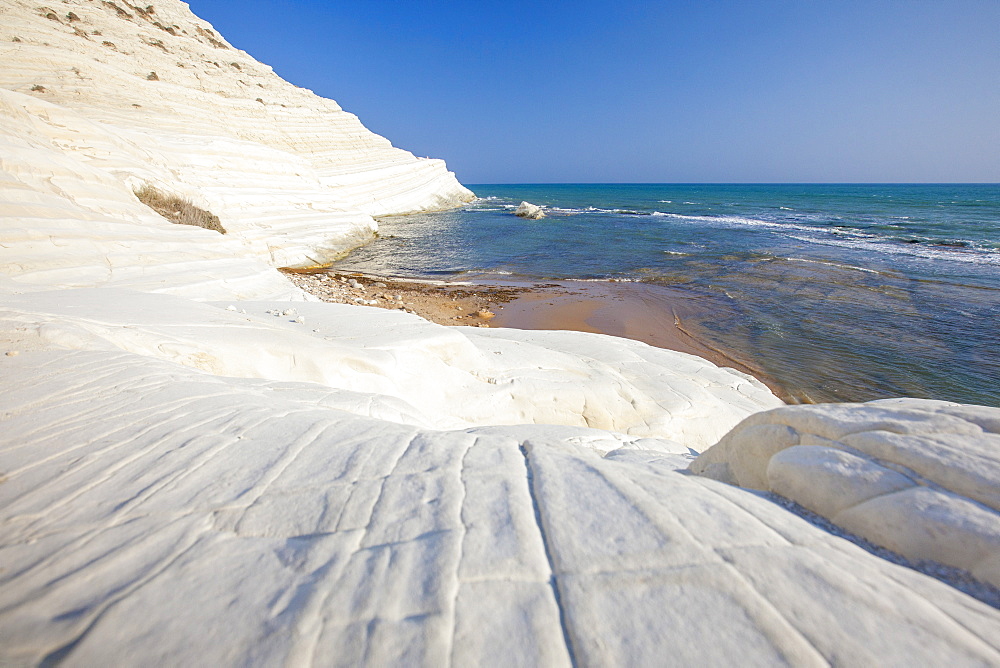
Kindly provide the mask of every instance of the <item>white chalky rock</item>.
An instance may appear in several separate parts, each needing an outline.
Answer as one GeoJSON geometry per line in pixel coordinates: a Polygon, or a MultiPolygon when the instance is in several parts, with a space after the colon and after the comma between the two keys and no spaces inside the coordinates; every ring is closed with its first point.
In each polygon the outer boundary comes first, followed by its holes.
{"type": "MultiPolygon", "coordinates": [[[[445,328],[416,317],[387,310],[317,302],[301,302],[296,311],[327,335],[339,337],[336,345],[318,340],[280,319],[247,317],[224,309],[226,304],[203,304],[176,297],[107,289],[82,289],[6,296],[0,304],[0,326],[28,327],[52,345],[72,349],[121,349],[184,364],[221,375],[317,382],[327,386],[394,396],[424,415],[418,424],[436,428],[533,422],[586,426],[676,440],[701,451],[750,413],[782,405],[761,383],[693,356],[655,348],[642,343],[585,333],[445,328]],[[484,384],[483,375],[503,379],[502,387],[484,384]]],[[[263,312],[275,304],[247,302],[251,314],[263,312]]]]}
{"type": "Polygon", "coordinates": [[[691,464],[692,471],[733,484],[776,492],[827,518],[846,529],[915,560],[933,560],[967,570],[979,578],[1000,587],[1000,409],[915,399],[873,401],[866,404],[836,404],[786,407],[751,416],[691,464]]]}
{"type": "MultiPolygon", "coordinates": [[[[440,327],[407,313],[317,302],[294,287],[274,266],[314,265],[372,237],[374,215],[449,207],[471,196],[437,160],[418,160],[371,133],[333,103],[283,82],[173,0],[147,4],[66,0],[46,6],[10,0],[0,5],[0,350],[0,526],[0,665],[734,665],[1000,665],[1000,612],[935,580],[884,561],[809,524],[756,494],[683,471],[694,456],[747,416],[781,404],[761,383],[691,356],[593,334],[440,327]],[[168,223],[131,194],[147,182],[219,214],[229,235],[168,223]],[[311,322],[312,331],[278,316],[288,311],[311,322]]],[[[1000,569],[989,529],[997,503],[995,446],[1000,418],[975,407],[885,406],[887,414],[870,418],[870,406],[801,413],[795,425],[755,423],[759,442],[709,463],[722,475],[774,481],[789,494],[805,494],[857,530],[886,534],[944,561],[954,542],[985,579],[1000,569]],[[801,470],[816,472],[817,490],[802,484],[801,470]]]]}
{"type": "Polygon", "coordinates": [[[514,214],[519,217],[530,219],[540,219],[545,218],[545,214],[541,207],[524,201],[522,201],[519,206],[515,209],[514,214]]]}
{"type": "MultiPolygon", "coordinates": [[[[6,383],[0,386],[0,468],[6,476],[0,487],[0,664],[137,665],[662,665],[997,665],[1000,661],[1000,612],[919,573],[888,563],[811,525],[753,493],[685,473],[686,447],[660,439],[639,439],[601,430],[528,424],[438,431],[409,425],[424,419],[408,402],[365,391],[305,383],[208,374],[145,355],[111,350],[36,352],[0,362],[6,383]]],[[[412,341],[444,356],[452,347],[423,333],[412,341]]],[[[499,329],[484,338],[527,363],[499,329]]],[[[361,332],[356,318],[353,325],[333,347],[361,332]]],[[[381,329],[372,329],[377,348],[389,343],[381,329]]],[[[384,352],[407,356],[405,348],[383,347],[384,352]]],[[[269,319],[268,338],[283,336],[269,319]]],[[[287,332],[291,344],[312,338],[287,332]]],[[[538,377],[562,372],[550,365],[538,377]]]]}
{"type": "MultiPolygon", "coordinates": [[[[264,274],[264,263],[273,266],[316,266],[372,239],[377,227],[372,216],[445,209],[474,199],[440,160],[418,158],[374,134],[334,102],[282,80],[268,67],[230,45],[181,1],[158,1],[153,11],[107,2],[67,0],[47,9],[23,0],[10,0],[0,6],[3,31],[0,47],[0,152],[6,177],[0,181],[0,201],[6,210],[0,221],[0,237],[18,236],[40,248],[68,237],[67,219],[94,221],[86,233],[78,229],[64,257],[86,262],[87,272],[77,272],[77,285],[101,285],[101,273],[129,287],[154,285],[164,272],[175,286],[210,258],[227,259],[246,296],[278,297],[272,286],[278,274],[264,274]],[[205,231],[166,234],[169,224],[135,199],[131,189],[148,183],[165,192],[185,197],[218,216],[228,235],[205,231]],[[116,236],[123,245],[112,264],[98,262],[104,245],[116,236]],[[30,200],[18,197],[26,186],[39,192],[30,200]],[[255,281],[256,296],[247,292],[255,281]]],[[[55,286],[59,264],[44,265],[22,245],[0,247],[0,271],[55,286]]],[[[197,285],[201,276],[193,275],[186,282],[197,285]]]]}

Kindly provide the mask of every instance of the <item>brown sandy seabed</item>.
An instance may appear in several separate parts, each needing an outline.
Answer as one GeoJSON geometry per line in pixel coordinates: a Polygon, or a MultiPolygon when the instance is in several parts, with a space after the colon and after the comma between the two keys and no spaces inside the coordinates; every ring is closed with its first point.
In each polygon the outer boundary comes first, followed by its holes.
{"type": "Polygon", "coordinates": [[[431,282],[329,270],[285,271],[296,286],[328,302],[354,304],[407,311],[439,324],[452,326],[499,327],[541,330],[566,330],[606,334],[641,341],[654,346],[696,355],[724,367],[730,367],[757,377],[784,401],[798,403],[808,401],[807,397],[793,396],[743,353],[718,348],[699,333],[698,320],[712,317],[705,305],[688,293],[640,283],[608,281],[592,282],[565,281],[531,284],[476,282],[431,282]]]}

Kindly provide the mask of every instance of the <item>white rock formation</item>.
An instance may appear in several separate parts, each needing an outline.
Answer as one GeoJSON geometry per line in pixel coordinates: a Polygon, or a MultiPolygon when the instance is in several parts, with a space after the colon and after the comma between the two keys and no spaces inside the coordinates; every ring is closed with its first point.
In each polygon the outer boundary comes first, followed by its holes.
{"type": "Polygon", "coordinates": [[[522,201],[515,210],[514,213],[516,216],[528,219],[541,219],[546,217],[542,208],[538,206],[525,201],[522,201]]]}
{"type": "Polygon", "coordinates": [[[1000,587],[1000,409],[915,399],[873,401],[866,404],[835,404],[787,407],[752,415],[691,464],[691,471],[742,487],[772,491],[790,499],[860,536],[915,560],[931,560],[968,570],[976,577],[1000,587]]]}
{"type": "MultiPolygon", "coordinates": [[[[126,182],[62,146],[60,137],[74,115],[63,108],[0,88],[0,278],[7,278],[22,290],[96,286],[128,287],[148,291],[168,292],[202,298],[303,298],[299,291],[234,235],[223,235],[203,229],[172,224],[138,201],[126,182]]],[[[98,146],[115,140],[99,126],[77,117],[82,135],[98,146]]]]}
{"type": "MultiPolygon", "coordinates": [[[[1000,665],[1000,611],[923,574],[891,564],[802,520],[754,492],[686,472],[691,459],[737,424],[767,426],[780,402],[753,379],[690,356],[592,334],[439,327],[404,313],[307,301],[273,266],[321,262],[371,235],[373,215],[451,206],[469,196],[438,161],[418,160],[373,135],[332,103],[289,85],[225,41],[175,0],[149,7],[113,0],[70,0],[46,7],[2,0],[0,21],[0,665],[630,665],[693,664],[1000,665]],[[172,224],[138,202],[131,189],[147,182],[217,213],[232,235],[172,224]]],[[[757,454],[720,444],[703,456],[730,477],[751,473],[835,516],[865,507],[842,500],[930,493],[943,512],[904,515],[899,503],[885,507],[920,530],[933,558],[948,559],[947,540],[974,535],[941,519],[996,511],[996,420],[983,410],[939,404],[900,404],[872,422],[868,407],[820,408],[801,414],[814,441],[792,443],[778,425],[757,454]]],[[[992,542],[963,548],[979,576],[993,579],[992,542]]]]}
{"type": "MultiPolygon", "coordinates": [[[[281,80],[271,69],[229,45],[181,2],[168,0],[151,5],[85,0],[69,0],[46,6],[20,0],[8,0],[0,5],[0,88],[37,98],[6,95],[0,107],[0,128],[27,121],[31,127],[16,132],[28,141],[52,144],[65,155],[104,173],[126,189],[146,183],[188,198],[219,216],[225,228],[245,242],[250,251],[274,266],[305,266],[326,262],[373,237],[375,216],[449,208],[474,197],[446,169],[443,161],[417,158],[364,128],[355,116],[345,112],[335,103],[281,80]]],[[[20,176],[16,169],[6,182],[16,184],[20,176]]]]}
{"type": "Polygon", "coordinates": [[[228,309],[232,302],[200,303],[178,297],[104,288],[37,292],[7,296],[0,304],[0,331],[23,332],[22,345],[38,349],[120,350],[174,362],[216,375],[290,382],[307,381],[346,391],[363,415],[428,428],[447,429],[486,425],[535,423],[595,427],[633,436],[676,440],[700,451],[715,442],[747,414],[782,405],[759,381],[692,356],[622,339],[575,332],[539,332],[443,327],[406,313],[341,304],[301,303],[293,311],[271,302],[240,302],[240,310],[228,309]]]}
{"type": "Polygon", "coordinates": [[[0,374],[18,390],[1,393],[0,482],[0,662],[18,665],[65,661],[67,665],[658,665],[665,661],[701,665],[996,665],[1000,660],[1000,613],[920,573],[887,563],[750,493],[681,471],[689,457],[642,449],[645,443],[599,430],[535,425],[432,431],[363,415],[392,409],[371,395],[319,385],[217,376],[137,354],[111,351],[37,351],[0,359],[0,374]]]}

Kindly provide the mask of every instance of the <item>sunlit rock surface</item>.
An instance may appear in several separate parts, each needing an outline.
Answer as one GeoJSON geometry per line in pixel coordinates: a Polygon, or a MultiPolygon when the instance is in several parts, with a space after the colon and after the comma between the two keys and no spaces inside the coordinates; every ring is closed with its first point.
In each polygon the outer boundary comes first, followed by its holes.
{"type": "Polygon", "coordinates": [[[955,550],[981,579],[996,581],[992,537],[981,529],[997,508],[995,412],[927,402],[785,409],[760,382],[691,356],[594,334],[439,327],[406,313],[309,301],[273,267],[317,263],[371,237],[374,215],[448,207],[470,197],[438,161],[417,159],[369,132],[333,103],[283,82],[173,0],[150,6],[79,0],[41,6],[5,0],[0,12],[0,665],[777,665],[999,665],[999,611],[930,577],[885,561],[734,484],[777,491],[831,517],[852,516],[852,529],[905,552],[913,536],[931,558],[947,561],[955,550]],[[171,224],[134,198],[132,189],[146,183],[213,211],[231,234],[171,224]],[[934,511],[914,514],[893,499],[910,493],[921,504],[934,511]],[[695,463],[727,482],[690,474],[693,458],[722,439],[695,463]],[[737,445],[748,426],[759,425],[747,448],[737,445]]]}
{"type": "Polygon", "coordinates": [[[776,492],[827,518],[842,527],[914,560],[931,560],[968,570],[978,578],[1000,587],[1000,409],[917,399],[879,400],[864,404],[833,404],[787,407],[751,416],[693,463],[691,470],[738,486],[776,492]]]}
{"type": "Polygon", "coordinates": [[[121,350],[173,362],[216,375],[284,381],[308,381],[349,392],[351,397],[366,397],[363,415],[437,429],[485,425],[538,423],[594,427],[641,437],[672,439],[701,451],[747,415],[782,404],[759,382],[696,357],[622,339],[575,332],[535,332],[440,326],[403,312],[340,304],[300,303],[287,315],[270,314],[288,311],[289,304],[250,301],[201,303],[178,297],[104,288],[50,291],[7,296],[0,304],[0,330],[21,338],[13,345],[31,349],[121,350]]]}
{"type": "Polygon", "coordinates": [[[540,206],[532,204],[523,200],[514,211],[514,215],[522,218],[531,219],[541,219],[546,217],[544,211],[540,206]]]}
{"type": "Polygon", "coordinates": [[[4,661],[34,663],[64,658],[72,665],[163,662],[225,665],[446,663],[657,664],[667,655],[683,662],[774,664],[943,662],[982,666],[1000,661],[1000,613],[935,580],[884,561],[815,527],[751,492],[684,472],[696,452],[743,416],[778,403],[763,387],[697,359],[599,335],[439,327],[399,312],[317,303],[297,304],[295,314],[272,316],[278,302],[201,303],[170,296],[99,289],[6,296],[0,328],[12,356],[1,356],[0,453],[0,626],[4,661]]]}
{"type": "MultiPolygon", "coordinates": [[[[18,0],[0,3],[0,87],[35,99],[7,95],[0,103],[0,128],[31,143],[46,144],[117,181],[124,193],[145,183],[187,198],[218,215],[226,229],[243,241],[252,253],[274,266],[303,266],[324,263],[371,238],[376,226],[371,216],[452,208],[473,197],[438,160],[418,158],[374,134],[335,103],[282,80],[270,68],[229,45],[210,25],[192,14],[185,3],[168,0],[153,5],[75,0],[44,6],[18,0]]],[[[16,166],[5,185],[21,180],[16,166]]],[[[107,192],[97,192],[95,199],[107,199],[107,192]]],[[[76,199],[87,209],[86,197],[76,199]]]]}

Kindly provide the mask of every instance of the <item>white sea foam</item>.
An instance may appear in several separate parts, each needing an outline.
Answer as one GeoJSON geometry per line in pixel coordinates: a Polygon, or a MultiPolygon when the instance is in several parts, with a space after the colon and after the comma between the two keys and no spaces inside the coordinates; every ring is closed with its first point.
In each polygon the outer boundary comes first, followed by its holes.
{"type": "Polygon", "coordinates": [[[817,260],[802,258],[786,257],[781,259],[788,261],[807,263],[824,265],[839,268],[858,271],[866,273],[877,274],[885,273],[875,270],[857,266],[827,261],[817,260]]]}
{"type": "Polygon", "coordinates": [[[617,209],[606,209],[589,206],[585,208],[573,208],[551,207],[547,208],[546,211],[566,215],[573,215],[595,213],[601,213],[612,214],[619,213],[623,210],[617,209]]]}
{"type": "Polygon", "coordinates": [[[993,252],[982,250],[955,250],[936,247],[929,247],[918,244],[898,244],[887,242],[806,237],[804,236],[788,235],[794,239],[809,243],[836,246],[887,254],[909,256],[932,260],[948,260],[980,265],[1000,266],[1000,252],[993,252]]]}
{"type": "Polygon", "coordinates": [[[745,226],[758,227],[779,230],[787,232],[791,230],[806,231],[827,234],[844,234],[850,236],[869,237],[874,235],[857,231],[797,224],[793,223],[782,223],[738,216],[693,216],[655,211],[651,215],[667,217],[684,221],[701,222],[731,226],[745,226]]]}
{"type": "Polygon", "coordinates": [[[642,282],[642,280],[638,278],[628,277],[603,277],[599,278],[575,278],[559,279],[567,282],[604,283],[624,282],[628,283],[637,282],[635,283],[642,282]]]}

